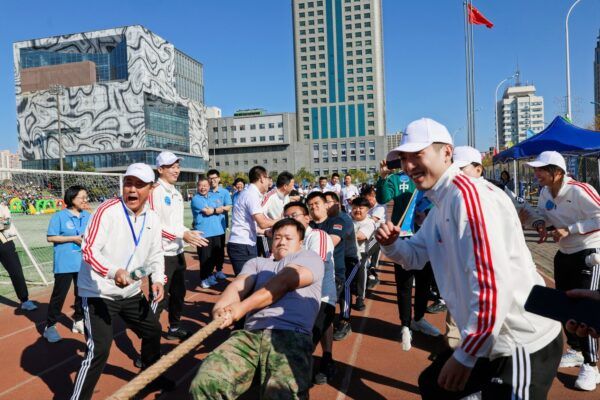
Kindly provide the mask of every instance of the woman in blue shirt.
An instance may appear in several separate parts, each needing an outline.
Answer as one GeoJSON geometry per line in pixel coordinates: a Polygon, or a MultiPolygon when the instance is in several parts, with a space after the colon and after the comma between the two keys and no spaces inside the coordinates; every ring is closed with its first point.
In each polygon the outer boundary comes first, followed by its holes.
{"type": "Polygon", "coordinates": [[[47,234],[47,241],[54,244],[54,286],[48,309],[47,322],[43,336],[51,343],[57,342],[62,339],[55,326],[58,318],[61,314],[63,305],[71,285],[72,280],[74,284],[75,300],[75,310],[72,331],[78,333],[84,334],[83,313],[81,299],[78,295],[77,282],[78,273],[80,269],[82,258],[81,246],[82,238],[91,214],[87,211],[88,205],[88,195],[86,189],[81,186],[75,185],[66,189],[64,201],[67,208],[54,214],[49,224],[47,234]]]}

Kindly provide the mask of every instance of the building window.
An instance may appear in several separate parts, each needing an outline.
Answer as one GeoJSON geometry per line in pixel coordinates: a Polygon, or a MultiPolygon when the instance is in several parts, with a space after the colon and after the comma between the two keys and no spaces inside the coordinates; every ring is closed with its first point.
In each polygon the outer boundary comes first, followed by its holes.
{"type": "Polygon", "coordinates": [[[218,127],[213,127],[213,132],[218,132],[218,127]]]}
{"type": "Polygon", "coordinates": [[[260,136],[259,139],[260,142],[264,142],[266,141],[266,137],[264,136],[260,136]]]}
{"type": "Polygon", "coordinates": [[[259,124],[259,129],[265,129],[265,124],[259,124]]]}

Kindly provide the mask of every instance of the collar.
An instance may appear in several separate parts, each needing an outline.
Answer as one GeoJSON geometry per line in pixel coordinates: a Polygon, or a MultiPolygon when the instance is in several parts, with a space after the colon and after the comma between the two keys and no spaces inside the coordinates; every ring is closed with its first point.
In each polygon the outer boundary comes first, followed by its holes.
{"type": "MultiPolygon", "coordinates": [[[[556,199],[564,195],[565,193],[568,189],[568,182],[572,181],[573,179],[565,175],[564,174],[563,180],[561,184],[561,186],[557,194],[557,196],[553,199],[556,199]]],[[[548,192],[552,198],[552,194],[550,190],[548,188],[548,192]]]]}
{"type": "MultiPolygon", "coordinates": [[[[148,209],[149,209],[149,205],[148,201],[146,201],[143,207],[142,212],[137,216],[142,216],[147,213],[148,209]]],[[[135,218],[136,216],[134,212],[125,204],[125,208],[130,216],[135,218]]]]}
{"type": "Polygon", "coordinates": [[[219,185],[217,188],[213,190],[212,188],[208,190],[210,191],[208,192],[216,193],[220,192],[221,188],[219,185]]]}
{"type": "Polygon", "coordinates": [[[258,187],[253,183],[252,183],[247,187],[251,190],[253,190],[257,192],[261,197],[264,196],[260,191],[258,187]]]}
{"type": "Polygon", "coordinates": [[[313,229],[310,225],[310,224],[306,227],[305,232],[305,239],[310,235],[313,230],[313,229]]]}
{"type": "Polygon", "coordinates": [[[276,193],[281,200],[284,200],[287,196],[281,192],[280,191],[280,190],[276,188],[276,190],[275,188],[276,193]]]}
{"type": "Polygon", "coordinates": [[[83,211],[85,210],[80,211],[79,215],[75,215],[69,208],[65,209],[68,213],[69,218],[74,218],[79,219],[83,218],[83,211]]]}
{"type": "Polygon", "coordinates": [[[453,179],[458,175],[462,173],[458,167],[454,164],[451,164],[449,167],[438,180],[432,188],[425,193],[425,196],[431,201],[438,207],[439,207],[444,197],[447,192],[449,187],[451,187],[453,179]]]}
{"type": "Polygon", "coordinates": [[[161,178],[160,177],[157,181],[160,185],[164,187],[167,192],[171,193],[175,188],[175,186],[165,181],[161,178]]]}

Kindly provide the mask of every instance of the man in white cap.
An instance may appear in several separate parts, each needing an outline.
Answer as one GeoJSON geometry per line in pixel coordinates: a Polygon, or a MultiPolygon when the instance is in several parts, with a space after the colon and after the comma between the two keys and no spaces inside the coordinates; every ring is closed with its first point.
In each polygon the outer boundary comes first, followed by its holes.
{"type": "Polygon", "coordinates": [[[180,322],[186,290],[185,283],[185,275],[186,265],[184,253],[184,241],[196,247],[205,247],[209,242],[201,237],[200,233],[186,228],[184,224],[184,201],[182,196],[175,186],[180,174],[180,161],[184,158],[176,156],[173,152],[163,151],[156,157],[156,166],[159,176],[156,184],[151,193],[149,200],[151,208],[158,214],[161,224],[162,245],[164,252],[166,282],[164,283],[165,297],[159,304],[159,310],[166,308],[168,302],[169,326],[167,333],[167,340],[184,339],[189,336],[188,332],[180,326],[180,322]]]}
{"type": "Polygon", "coordinates": [[[524,302],[534,285],[545,285],[542,277],[538,274],[522,233],[520,221],[511,202],[501,190],[487,181],[469,179],[452,162],[453,148],[451,135],[444,126],[428,118],[423,118],[409,124],[401,144],[392,154],[400,159],[404,170],[434,205],[420,230],[409,240],[398,240],[400,228],[389,222],[379,228],[376,235],[384,254],[405,268],[418,269],[430,261],[441,293],[461,332],[462,344],[455,350],[443,353],[419,376],[419,388],[424,399],[455,399],[482,392],[483,398],[514,398],[515,392],[523,397],[546,398],[560,360],[562,349],[562,335],[559,323],[524,311],[524,302]]]}
{"type": "MultiPolygon", "coordinates": [[[[108,358],[113,338],[113,321],[118,315],[142,339],[141,352],[142,363],[146,368],[160,358],[160,345],[161,329],[156,313],[156,304],[163,299],[164,265],[160,219],[147,203],[154,180],[154,173],[150,166],[142,163],[134,163],[127,168],[123,184],[122,197],[108,200],[101,204],[93,215],[86,229],[82,244],[82,265],[78,278],[79,294],[82,298],[87,349],[80,369],[77,375],[71,400],[90,399],[108,358]],[[152,282],[153,304],[149,303],[141,290],[141,277],[150,275],[152,282]]],[[[169,389],[174,385],[164,377],[154,381],[157,386],[169,389]]]]}

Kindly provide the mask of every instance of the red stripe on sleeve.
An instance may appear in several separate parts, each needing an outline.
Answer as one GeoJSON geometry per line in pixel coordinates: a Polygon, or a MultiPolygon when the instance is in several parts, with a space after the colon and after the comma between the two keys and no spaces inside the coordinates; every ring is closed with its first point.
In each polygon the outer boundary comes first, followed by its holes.
{"type": "Polygon", "coordinates": [[[596,204],[600,206],[600,197],[595,191],[593,188],[584,183],[575,181],[571,181],[567,183],[569,184],[581,188],[596,204]]]}
{"type": "Polygon", "coordinates": [[[102,204],[95,212],[90,223],[90,229],[86,238],[82,251],[83,259],[98,273],[103,276],[106,276],[108,272],[108,268],[105,267],[98,262],[93,255],[92,246],[96,238],[100,223],[101,217],[106,210],[121,201],[118,199],[113,199],[102,204]]]}

